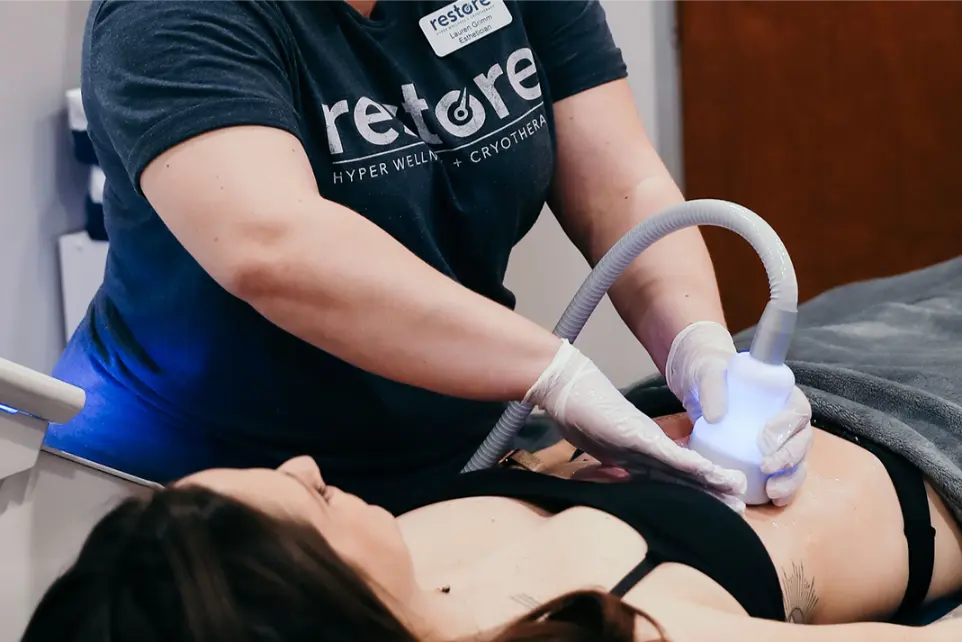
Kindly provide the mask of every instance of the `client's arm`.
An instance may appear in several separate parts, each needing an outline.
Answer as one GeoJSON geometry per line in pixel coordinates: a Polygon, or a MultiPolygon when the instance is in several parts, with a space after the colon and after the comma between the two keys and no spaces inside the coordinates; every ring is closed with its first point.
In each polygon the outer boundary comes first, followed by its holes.
{"type": "MultiPolygon", "coordinates": [[[[636,605],[662,627],[666,639],[675,642],[729,642],[734,639],[743,642],[883,642],[956,642],[962,638],[962,620],[951,620],[926,627],[905,627],[891,624],[872,622],[826,625],[799,625],[745,617],[720,611],[689,602],[645,596],[644,603],[636,605]]],[[[636,638],[639,642],[652,640],[657,632],[640,618],[636,638]]]]}

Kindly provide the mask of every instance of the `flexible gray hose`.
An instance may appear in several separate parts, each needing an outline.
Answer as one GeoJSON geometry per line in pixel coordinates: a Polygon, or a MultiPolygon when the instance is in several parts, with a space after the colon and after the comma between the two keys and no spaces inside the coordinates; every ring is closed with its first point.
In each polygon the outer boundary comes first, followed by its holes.
{"type": "MultiPolygon", "coordinates": [[[[758,325],[751,349],[752,356],[770,363],[783,363],[794,326],[798,295],[797,283],[792,262],[780,238],[764,220],[749,209],[727,201],[706,199],[689,201],[671,207],[639,224],[622,237],[597,264],[569,304],[554,330],[557,336],[574,342],[592,313],[608,290],[630,263],[655,242],[673,232],[692,226],[713,226],[725,228],[742,236],[759,255],[766,271],[770,286],[770,301],[758,325]]],[[[461,472],[468,472],[494,466],[505,452],[533,409],[530,403],[513,402],[509,405],[491,432],[461,472]]]]}

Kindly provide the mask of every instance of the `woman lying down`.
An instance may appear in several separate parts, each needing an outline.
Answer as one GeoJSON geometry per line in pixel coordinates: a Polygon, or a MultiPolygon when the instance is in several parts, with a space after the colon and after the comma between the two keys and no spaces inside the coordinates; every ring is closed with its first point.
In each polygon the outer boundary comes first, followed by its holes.
{"type": "MultiPolygon", "coordinates": [[[[883,448],[817,430],[807,482],[790,506],[749,508],[744,518],[700,490],[643,476],[604,485],[591,479],[619,477],[584,457],[550,466],[561,445],[544,452],[542,472],[501,468],[463,475],[426,505],[397,518],[327,484],[310,458],[293,459],[277,470],[209,470],[188,477],[148,498],[128,499],[97,524],[73,566],[46,592],[23,641],[146,642],[273,642],[454,640],[541,641],[641,641],[958,642],[962,637],[962,619],[916,628],[870,622],[962,589],[962,533],[947,508],[915,467],[883,448]]],[[[685,416],[658,419],[672,438],[682,438],[691,427],[685,416]]]]}
{"type": "MultiPolygon", "coordinates": [[[[602,485],[620,476],[581,458],[569,463],[564,443],[541,455],[541,472],[501,468],[459,476],[448,489],[426,489],[421,507],[396,518],[326,484],[311,459],[295,459],[277,470],[213,470],[197,473],[145,499],[130,499],[108,514],[90,535],[75,564],[48,591],[29,626],[24,642],[273,642],[463,640],[566,642],[582,641],[763,642],[957,642],[962,639],[962,618],[915,629],[880,622],[962,589],[962,534],[956,519],[962,511],[962,258],[918,272],[840,288],[802,306],[789,363],[812,402],[816,431],[807,481],[789,507],[749,508],[743,517],[701,491],[649,473],[602,485]]],[[[669,416],[678,401],[653,381],[627,393],[676,440],[691,430],[685,416],[669,416]]]]}

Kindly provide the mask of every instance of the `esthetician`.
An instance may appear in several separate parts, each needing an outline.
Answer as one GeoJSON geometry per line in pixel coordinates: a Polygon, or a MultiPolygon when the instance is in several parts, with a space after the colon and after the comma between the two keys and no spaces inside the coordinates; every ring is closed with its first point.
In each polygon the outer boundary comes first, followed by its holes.
{"type": "MultiPolygon", "coordinates": [[[[407,490],[458,473],[511,400],[528,399],[553,416],[566,438],[606,461],[622,461],[639,452],[696,475],[706,487],[724,495],[739,491],[744,479],[678,446],[632,405],[580,351],[512,311],[515,297],[502,284],[510,253],[547,203],[572,241],[593,264],[632,226],[683,198],[647,138],[626,81],[627,70],[598,3],[586,0],[507,2],[503,0],[413,1],[239,2],[93,2],[85,33],[81,86],[91,139],[108,181],[103,204],[110,247],[105,281],[54,373],[88,390],[88,407],[73,423],[52,427],[46,444],[161,483],[209,466],[274,466],[297,454],[312,455],[331,483],[395,510],[403,509],[407,490]]],[[[735,349],[724,322],[712,265],[699,232],[692,228],[661,241],[631,265],[609,293],[618,311],[692,415],[719,419],[725,412],[724,368],[735,349]]],[[[784,504],[802,483],[811,436],[809,403],[798,389],[762,438],[769,480],[768,495],[784,504]]]]}

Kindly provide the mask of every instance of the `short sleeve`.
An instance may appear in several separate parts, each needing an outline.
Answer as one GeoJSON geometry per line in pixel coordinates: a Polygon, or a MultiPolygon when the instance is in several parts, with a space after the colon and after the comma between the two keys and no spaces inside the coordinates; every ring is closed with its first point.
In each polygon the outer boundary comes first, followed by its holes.
{"type": "Polygon", "coordinates": [[[273,8],[263,3],[244,2],[156,1],[141,0],[129,2],[103,2],[90,17],[86,33],[83,87],[85,109],[100,126],[102,136],[121,160],[134,188],[140,193],[139,178],[145,167],[162,152],[196,135],[227,126],[260,125],[285,129],[300,138],[299,125],[290,70],[290,46],[273,8]]]}
{"type": "Polygon", "coordinates": [[[593,87],[628,76],[627,70],[621,51],[614,42],[603,8],[597,0],[541,0],[533,2],[521,2],[524,25],[535,53],[545,71],[553,100],[557,101],[593,87]]]}

